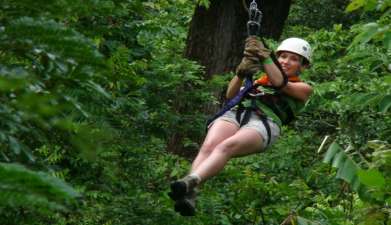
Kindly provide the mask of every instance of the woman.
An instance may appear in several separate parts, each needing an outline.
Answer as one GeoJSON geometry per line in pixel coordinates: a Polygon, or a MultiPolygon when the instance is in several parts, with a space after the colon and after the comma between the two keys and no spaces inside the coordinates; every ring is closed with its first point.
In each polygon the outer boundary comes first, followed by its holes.
{"type": "Polygon", "coordinates": [[[265,48],[262,42],[253,37],[249,37],[246,41],[244,56],[237,69],[236,74],[229,83],[226,95],[229,100],[238,94],[245,78],[257,72],[263,67],[265,74],[255,81],[252,89],[245,99],[242,99],[239,105],[224,113],[210,124],[207,135],[199,152],[193,163],[189,175],[172,183],[169,195],[175,202],[175,210],[184,216],[190,216],[195,214],[195,204],[196,188],[199,184],[216,175],[220,172],[231,158],[248,155],[262,151],[275,142],[280,132],[280,126],[290,121],[298,110],[308,99],[312,91],[311,86],[301,81],[298,76],[300,72],[310,65],[311,57],[311,47],[305,40],[297,38],[290,38],[283,41],[277,49],[276,53],[281,69],[271,60],[269,50],[265,48]]]}

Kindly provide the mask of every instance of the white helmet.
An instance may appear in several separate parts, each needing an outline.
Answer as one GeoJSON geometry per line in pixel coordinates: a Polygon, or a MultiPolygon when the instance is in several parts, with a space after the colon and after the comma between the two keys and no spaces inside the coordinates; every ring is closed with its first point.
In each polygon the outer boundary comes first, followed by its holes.
{"type": "Polygon", "coordinates": [[[302,39],[293,37],[294,38],[289,38],[284,40],[278,47],[276,53],[277,51],[277,55],[280,51],[287,51],[295,53],[305,58],[310,64],[311,60],[311,56],[312,52],[311,51],[311,47],[308,42],[302,39]]]}

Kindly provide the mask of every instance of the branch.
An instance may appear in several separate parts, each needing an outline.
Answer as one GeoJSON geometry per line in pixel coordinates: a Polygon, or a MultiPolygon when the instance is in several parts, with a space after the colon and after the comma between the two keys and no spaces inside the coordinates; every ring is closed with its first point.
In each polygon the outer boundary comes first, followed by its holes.
{"type": "Polygon", "coordinates": [[[291,222],[295,219],[295,213],[292,212],[280,225],[291,225],[295,224],[291,222]]]}

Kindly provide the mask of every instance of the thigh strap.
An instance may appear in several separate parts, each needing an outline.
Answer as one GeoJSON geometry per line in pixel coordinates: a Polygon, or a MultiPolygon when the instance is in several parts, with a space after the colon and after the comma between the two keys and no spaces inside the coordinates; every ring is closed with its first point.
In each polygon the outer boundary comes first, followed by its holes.
{"type": "Polygon", "coordinates": [[[240,128],[241,127],[248,123],[250,119],[251,115],[251,112],[255,112],[262,122],[266,130],[268,138],[267,142],[267,146],[270,144],[271,140],[271,130],[269,122],[267,118],[261,110],[257,108],[251,107],[244,107],[242,106],[244,105],[240,104],[237,111],[236,115],[236,119],[239,124],[240,128]],[[244,113],[243,118],[241,118],[243,113],[244,113]]]}

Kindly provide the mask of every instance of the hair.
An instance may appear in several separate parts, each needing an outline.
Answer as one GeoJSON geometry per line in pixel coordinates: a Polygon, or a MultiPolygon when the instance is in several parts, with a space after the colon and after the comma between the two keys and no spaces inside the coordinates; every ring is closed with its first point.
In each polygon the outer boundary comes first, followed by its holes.
{"type": "Polygon", "coordinates": [[[300,56],[302,59],[302,65],[310,67],[308,66],[310,66],[310,62],[305,58],[306,57],[300,56]]]}

